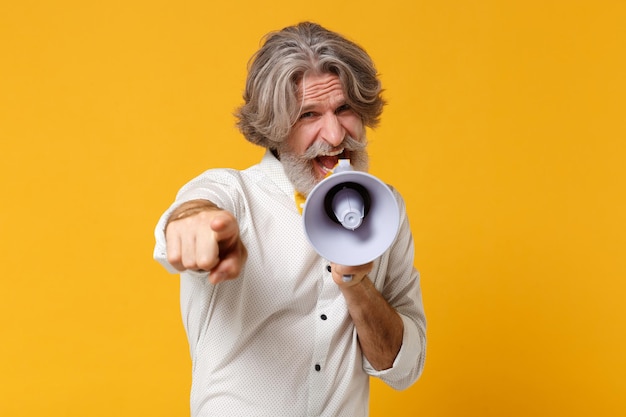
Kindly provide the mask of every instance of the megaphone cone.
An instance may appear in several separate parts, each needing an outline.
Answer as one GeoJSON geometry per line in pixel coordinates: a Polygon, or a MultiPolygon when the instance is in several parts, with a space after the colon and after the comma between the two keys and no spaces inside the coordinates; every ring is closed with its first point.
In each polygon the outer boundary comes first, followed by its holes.
{"type": "Polygon", "coordinates": [[[316,185],[309,195],[303,209],[304,230],[309,241],[319,255],[332,262],[347,266],[363,265],[377,258],[384,253],[393,242],[397,234],[399,226],[399,206],[390,188],[374,176],[363,172],[353,171],[349,169],[334,173],[316,185]]]}

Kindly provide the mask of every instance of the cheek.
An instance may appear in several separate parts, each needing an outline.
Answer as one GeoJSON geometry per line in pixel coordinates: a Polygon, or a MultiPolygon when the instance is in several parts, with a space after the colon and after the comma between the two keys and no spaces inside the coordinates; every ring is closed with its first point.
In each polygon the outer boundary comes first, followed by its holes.
{"type": "Polygon", "coordinates": [[[365,130],[364,126],[360,120],[357,128],[357,132],[355,132],[355,135],[358,140],[362,140],[365,132],[365,130]]]}
{"type": "Polygon", "coordinates": [[[351,116],[344,126],[344,127],[348,133],[353,139],[360,140],[363,138],[364,133],[365,129],[363,124],[361,120],[358,116],[351,116]]]}
{"type": "Polygon", "coordinates": [[[287,146],[290,151],[297,155],[303,155],[310,146],[314,141],[315,135],[311,133],[307,127],[300,127],[293,130],[287,139],[287,146]]]}

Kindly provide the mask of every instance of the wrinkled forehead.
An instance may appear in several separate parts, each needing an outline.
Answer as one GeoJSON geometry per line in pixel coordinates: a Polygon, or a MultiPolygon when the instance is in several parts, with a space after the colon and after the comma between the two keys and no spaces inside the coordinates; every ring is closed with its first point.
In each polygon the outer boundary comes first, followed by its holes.
{"type": "Polygon", "coordinates": [[[312,103],[329,100],[334,101],[344,101],[344,96],[343,87],[339,78],[336,74],[328,73],[318,74],[320,73],[305,73],[299,81],[297,85],[297,99],[303,103],[312,103]]]}

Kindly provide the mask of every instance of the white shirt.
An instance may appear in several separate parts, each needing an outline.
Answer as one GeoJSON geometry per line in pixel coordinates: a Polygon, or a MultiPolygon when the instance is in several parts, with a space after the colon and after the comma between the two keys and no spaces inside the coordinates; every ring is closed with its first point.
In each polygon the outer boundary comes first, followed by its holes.
{"type": "Polygon", "coordinates": [[[403,344],[392,368],[376,372],[362,354],[344,298],[327,269],[329,262],[321,258],[308,243],[303,230],[302,220],[294,201],[294,189],[284,173],[282,164],[268,151],[261,163],[242,171],[227,169],[208,170],[180,189],[175,202],[159,221],[155,232],[157,240],[154,255],[170,272],[177,272],[167,262],[163,229],[170,212],[183,202],[195,199],[206,199],[233,213],[239,222],[241,238],[248,251],[248,259],[239,278],[212,286],[205,274],[188,271],[181,274],[181,308],[192,359],[191,416],[286,416],[368,416],[369,375],[377,377],[398,390],[411,385],[422,372],[426,347],[425,320],[418,273],[413,266],[414,249],[404,203],[397,191],[393,190],[401,210],[401,229],[392,247],[377,260],[369,276],[376,287],[401,316],[404,324],[403,344]]]}

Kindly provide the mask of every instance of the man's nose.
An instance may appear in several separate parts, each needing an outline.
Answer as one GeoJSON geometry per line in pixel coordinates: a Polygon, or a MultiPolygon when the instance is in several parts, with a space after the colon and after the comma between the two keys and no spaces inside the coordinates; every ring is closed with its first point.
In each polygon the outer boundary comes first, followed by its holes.
{"type": "Polygon", "coordinates": [[[331,145],[335,147],[339,146],[343,141],[345,137],[345,130],[338,119],[337,115],[333,114],[325,114],[322,120],[322,125],[320,133],[322,139],[331,145]]]}

